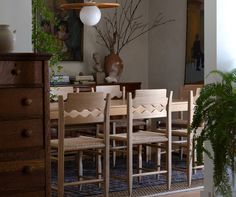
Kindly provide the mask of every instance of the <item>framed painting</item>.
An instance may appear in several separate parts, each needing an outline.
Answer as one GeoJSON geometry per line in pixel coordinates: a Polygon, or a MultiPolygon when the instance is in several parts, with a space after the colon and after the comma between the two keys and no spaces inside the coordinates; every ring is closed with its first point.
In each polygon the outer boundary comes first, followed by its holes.
{"type": "Polygon", "coordinates": [[[79,11],[77,10],[62,10],[60,9],[60,5],[64,3],[76,3],[85,2],[82,0],[46,0],[47,5],[52,12],[53,12],[55,16],[57,21],[56,25],[52,26],[50,23],[51,22],[41,21],[41,26],[48,26],[48,32],[49,32],[55,36],[61,44],[62,51],[63,61],[82,61],[83,59],[83,24],[80,20],[79,15],[79,11]]]}
{"type": "Polygon", "coordinates": [[[187,23],[186,44],[186,48],[185,79],[185,84],[195,84],[204,83],[204,0],[188,0],[187,3],[187,23]]]}

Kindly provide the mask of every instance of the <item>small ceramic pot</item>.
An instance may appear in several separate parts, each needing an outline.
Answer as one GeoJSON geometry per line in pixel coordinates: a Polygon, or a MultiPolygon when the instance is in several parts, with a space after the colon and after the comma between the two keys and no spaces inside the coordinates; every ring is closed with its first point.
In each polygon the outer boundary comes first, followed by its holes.
{"type": "Polygon", "coordinates": [[[105,72],[107,77],[106,80],[108,83],[115,82],[119,82],[119,80],[123,70],[123,66],[124,67],[122,59],[117,54],[113,53],[112,53],[105,57],[104,66],[105,72]]]}
{"type": "Polygon", "coordinates": [[[7,53],[12,51],[13,50],[13,46],[14,40],[12,32],[9,29],[9,25],[0,25],[0,52],[3,53],[7,53]]]}

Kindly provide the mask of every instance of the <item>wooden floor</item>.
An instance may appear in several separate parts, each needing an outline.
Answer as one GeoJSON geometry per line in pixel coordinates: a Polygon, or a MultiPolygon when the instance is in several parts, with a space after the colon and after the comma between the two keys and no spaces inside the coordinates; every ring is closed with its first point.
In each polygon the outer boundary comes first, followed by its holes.
{"type": "Polygon", "coordinates": [[[175,194],[165,195],[162,197],[200,197],[200,191],[199,190],[197,191],[187,192],[183,192],[175,194]]]}

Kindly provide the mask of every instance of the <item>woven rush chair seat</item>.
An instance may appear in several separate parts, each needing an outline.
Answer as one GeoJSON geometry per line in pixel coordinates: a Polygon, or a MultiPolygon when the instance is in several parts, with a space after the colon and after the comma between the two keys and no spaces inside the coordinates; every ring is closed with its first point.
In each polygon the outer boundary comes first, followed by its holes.
{"type": "MultiPolygon", "coordinates": [[[[187,137],[188,135],[188,130],[186,129],[172,129],[172,136],[174,136],[187,137]]],[[[159,133],[163,133],[163,135],[166,131],[166,129],[157,129],[158,134],[159,133]]]]}
{"type": "MultiPolygon", "coordinates": [[[[100,148],[104,148],[105,147],[104,140],[102,139],[94,138],[92,137],[80,136],[76,138],[65,138],[64,141],[64,151],[70,151],[83,150],[92,149],[96,148],[96,149],[100,148]]],[[[58,140],[56,139],[52,140],[51,141],[51,147],[53,148],[57,148],[58,146],[58,140]]]]}
{"type": "MultiPolygon", "coordinates": [[[[143,131],[134,132],[132,137],[133,139],[133,144],[137,144],[152,143],[158,142],[159,143],[168,141],[168,138],[165,136],[158,133],[153,132],[149,131],[145,131],[141,130],[143,131]]],[[[127,141],[127,135],[126,133],[123,133],[119,134],[111,135],[110,138],[115,140],[118,141],[127,141]]]]}

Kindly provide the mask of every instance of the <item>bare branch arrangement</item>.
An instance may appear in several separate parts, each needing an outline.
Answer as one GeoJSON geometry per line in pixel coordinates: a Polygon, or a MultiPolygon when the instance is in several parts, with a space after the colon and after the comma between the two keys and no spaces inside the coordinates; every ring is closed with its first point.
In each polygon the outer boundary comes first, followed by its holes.
{"type": "Polygon", "coordinates": [[[156,17],[152,22],[148,23],[143,22],[143,16],[137,14],[138,9],[143,1],[141,0],[126,0],[121,2],[115,1],[120,4],[122,9],[116,9],[114,14],[103,17],[103,24],[95,26],[96,32],[97,30],[99,41],[97,43],[107,48],[111,52],[109,53],[114,53],[119,54],[122,49],[128,44],[148,32],[162,25],[175,21],[174,19],[166,19],[162,13],[159,13],[156,17]]]}

